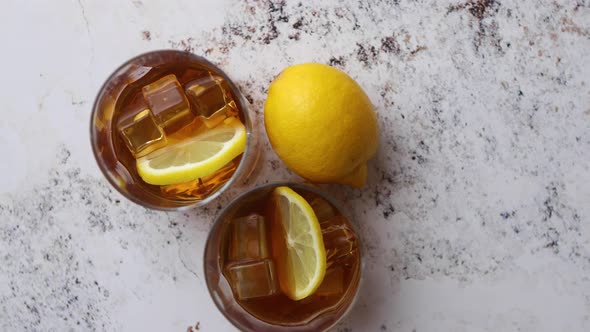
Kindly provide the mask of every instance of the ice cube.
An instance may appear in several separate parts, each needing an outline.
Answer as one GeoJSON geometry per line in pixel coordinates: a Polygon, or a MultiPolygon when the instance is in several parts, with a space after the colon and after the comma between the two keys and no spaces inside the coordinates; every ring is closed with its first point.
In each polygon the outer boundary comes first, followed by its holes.
{"type": "Polygon", "coordinates": [[[337,266],[332,268],[327,269],[323,280],[319,287],[316,291],[315,294],[319,296],[330,296],[339,295],[344,292],[344,271],[341,266],[337,266]]]}
{"type": "Polygon", "coordinates": [[[233,113],[237,114],[237,108],[230,92],[228,83],[222,78],[216,75],[211,74],[188,83],[186,87],[185,91],[193,107],[193,112],[202,117],[206,126],[212,128],[218,125],[228,116],[233,113]]]}
{"type": "Polygon", "coordinates": [[[240,300],[244,300],[272,295],[278,292],[276,275],[273,261],[269,259],[264,259],[257,261],[252,261],[245,263],[240,263],[230,264],[227,268],[227,275],[235,296],[240,300]]]}
{"type": "Polygon", "coordinates": [[[165,133],[156,121],[152,113],[149,109],[144,109],[143,111],[128,117],[120,120],[117,125],[120,136],[122,137],[125,143],[136,159],[166,145],[167,141],[165,133]]]}
{"type": "Polygon", "coordinates": [[[266,222],[264,216],[253,214],[246,217],[240,218],[232,221],[232,226],[228,256],[228,261],[257,260],[267,258],[269,255],[266,231],[266,222]]]}
{"type": "Polygon", "coordinates": [[[309,202],[310,205],[314,211],[320,223],[327,221],[335,216],[336,212],[333,206],[326,200],[317,196],[310,199],[309,202]]]}
{"type": "Polygon", "coordinates": [[[157,120],[167,133],[171,133],[189,124],[194,120],[195,116],[190,110],[190,106],[181,86],[175,75],[171,74],[161,78],[154,82],[141,88],[143,95],[149,107],[157,120]]]}
{"type": "Polygon", "coordinates": [[[322,223],[321,228],[326,254],[328,268],[336,263],[346,265],[351,264],[354,254],[357,249],[357,240],[353,231],[347,226],[345,218],[342,216],[336,216],[322,223]]]}

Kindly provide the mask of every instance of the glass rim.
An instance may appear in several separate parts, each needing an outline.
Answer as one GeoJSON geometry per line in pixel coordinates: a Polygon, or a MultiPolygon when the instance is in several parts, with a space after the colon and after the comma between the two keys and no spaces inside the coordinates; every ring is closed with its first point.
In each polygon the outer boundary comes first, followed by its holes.
{"type": "Polygon", "coordinates": [[[95,121],[100,99],[109,83],[120,71],[137,59],[158,53],[164,52],[169,53],[182,54],[193,57],[218,71],[227,81],[231,88],[235,92],[241,106],[241,113],[245,119],[246,137],[246,145],[242,157],[243,160],[252,148],[252,144],[253,127],[249,114],[249,109],[242,93],[238,87],[228,75],[218,66],[205,58],[192,52],[182,50],[170,49],[158,49],[141,53],[127,60],[117,67],[105,80],[96,94],[90,115],[90,141],[94,158],[100,169],[103,175],[114,189],[127,199],[143,207],[155,210],[166,211],[183,211],[191,209],[197,206],[205,205],[218,197],[232,185],[236,179],[244,170],[246,166],[244,162],[240,162],[236,169],[229,180],[213,193],[204,199],[196,201],[175,200],[166,198],[161,198],[167,201],[180,203],[191,202],[184,205],[164,207],[155,205],[142,200],[126,192],[119,184],[117,180],[105,166],[100,159],[100,153],[95,136],[95,121]]]}
{"type": "MultiPolygon", "coordinates": [[[[349,211],[337,200],[330,194],[311,185],[287,181],[277,181],[256,186],[234,197],[218,214],[208,232],[203,252],[203,273],[207,290],[211,299],[220,313],[235,327],[241,330],[244,328],[228,316],[226,312],[212,292],[212,288],[207,277],[207,255],[209,251],[209,243],[212,239],[215,230],[223,221],[225,213],[233,208],[245,197],[257,191],[280,186],[287,186],[294,189],[301,189],[310,191],[318,195],[327,200],[348,220],[348,223],[356,235],[360,242],[358,247],[359,253],[359,278],[358,285],[350,303],[347,308],[343,311],[341,316],[322,331],[328,331],[344,319],[350,312],[358,300],[364,277],[365,262],[364,251],[362,248],[362,244],[357,227],[351,220],[349,211]]],[[[296,326],[277,325],[265,322],[253,316],[252,318],[262,322],[271,326],[277,327],[278,330],[288,330],[292,328],[296,328],[296,326]]]]}

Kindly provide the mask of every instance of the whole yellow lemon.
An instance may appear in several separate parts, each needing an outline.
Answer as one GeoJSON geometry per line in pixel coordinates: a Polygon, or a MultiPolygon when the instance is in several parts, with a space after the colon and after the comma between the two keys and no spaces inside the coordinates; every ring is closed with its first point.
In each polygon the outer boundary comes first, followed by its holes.
{"type": "Polygon", "coordinates": [[[365,184],[367,173],[366,162],[376,153],[378,146],[378,125],[373,106],[367,95],[355,81],[342,71],[326,65],[315,63],[308,63],[287,67],[270,85],[264,111],[265,128],[273,148],[286,165],[296,173],[312,182],[323,183],[338,183],[347,184],[358,188],[365,184]]]}

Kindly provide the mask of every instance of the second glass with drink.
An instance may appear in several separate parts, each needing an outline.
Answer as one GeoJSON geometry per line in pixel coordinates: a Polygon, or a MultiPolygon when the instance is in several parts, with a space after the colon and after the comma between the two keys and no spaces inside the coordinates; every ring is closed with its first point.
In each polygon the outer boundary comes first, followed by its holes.
{"type": "Polygon", "coordinates": [[[323,331],[337,323],[351,306],[359,288],[362,266],[359,240],[354,229],[342,209],[326,194],[311,187],[298,184],[269,184],[252,190],[241,195],[222,211],[211,230],[205,249],[204,265],[207,285],[214,301],[223,314],[241,331],[323,331]],[[300,218],[301,210],[290,208],[286,216],[276,212],[281,204],[297,204],[296,200],[304,200],[311,208],[319,226],[321,241],[315,241],[309,229],[300,218]],[[316,287],[301,298],[297,296],[298,288],[305,287],[305,283],[313,277],[313,266],[325,263],[325,273],[316,287]],[[318,244],[325,256],[325,262],[318,262],[312,252],[318,244]],[[291,280],[289,272],[296,272],[298,277],[291,280]],[[291,219],[292,223],[282,224],[280,220],[291,219]]]}

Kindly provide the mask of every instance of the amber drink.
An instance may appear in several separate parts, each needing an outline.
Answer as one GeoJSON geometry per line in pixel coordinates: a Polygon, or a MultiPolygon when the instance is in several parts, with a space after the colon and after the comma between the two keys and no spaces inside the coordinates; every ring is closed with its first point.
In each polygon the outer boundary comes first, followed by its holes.
{"type": "MultiPolygon", "coordinates": [[[[251,124],[242,98],[237,88],[221,70],[203,58],[186,52],[168,50],[146,53],[130,60],[114,72],[102,87],[95,103],[91,121],[91,140],[95,156],[101,170],[112,185],[129,199],[150,208],[175,209],[202,204],[214,198],[240,174],[244,175],[252,165],[244,162],[251,153],[251,124]],[[239,124],[246,132],[246,143],[237,155],[208,171],[195,176],[158,179],[149,178],[138,172],[138,166],[141,161],[149,160],[154,167],[158,167],[158,163],[173,163],[183,166],[183,160],[170,160],[162,151],[190,142],[213,130],[218,130],[230,122],[239,124]]],[[[176,154],[175,158],[190,160],[196,152],[189,149],[189,152],[176,154]]],[[[189,146],[198,151],[198,142],[189,146]]]]}
{"type": "Polygon", "coordinates": [[[223,211],[216,221],[209,235],[205,250],[204,264],[207,285],[214,301],[223,314],[238,328],[245,331],[320,331],[328,329],[339,321],[350,307],[358,291],[361,274],[361,256],[358,238],[349,220],[331,198],[314,188],[297,184],[285,184],[305,199],[312,207],[319,221],[326,253],[327,263],[326,273],[320,286],[313,294],[299,301],[291,300],[281,292],[277,278],[276,263],[282,258],[274,247],[271,229],[277,215],[271,194],[275,188],[284,184],[271,184],[254,189],[238,197],[223,211]]]}

